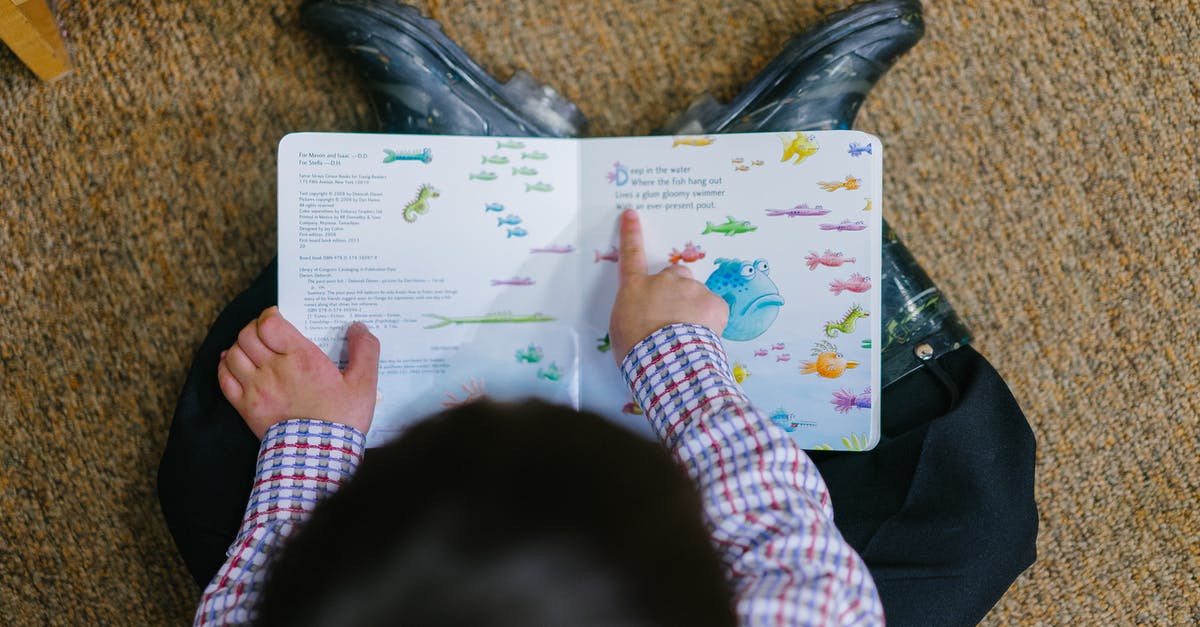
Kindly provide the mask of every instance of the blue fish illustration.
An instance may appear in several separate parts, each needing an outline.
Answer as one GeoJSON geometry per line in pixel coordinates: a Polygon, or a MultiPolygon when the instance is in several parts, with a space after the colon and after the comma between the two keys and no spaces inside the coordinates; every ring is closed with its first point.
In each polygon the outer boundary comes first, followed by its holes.
{"type": "Polygon", "coordinates": [[[735,341],[746,341],[762,335],[775,321],[784,302],[775,283],[769,276],[769,265],[765,259],[758,259],[752,262],[735,259],[718,258],[714,263],[718,265],[705,282],[706,287],[726,301],[730,309],[728,322],[722,337],[735,341]]]}
{"type": "Polygon", "coordinates": [[[428,148],[418,151],[406,151],[399,152],[389,149],[383,149],[386,155],[382,163],[390,163],[398,161],[420,161],[426,164],[430,163],[432,160],[431,150],[428,148]]]}
{"type": "Polygon", "coordinates": [[[523,237],[527,235],[527,231],[520,227],[514,226],[514,227],[507,229],[507,234],[506,238],[519,237],[523,237]]]}
{"type": "Polygon", "coordinates": [[[487,203],[485,206],[485,212],[500,212],[504,211],[504,205],[497,203],[487,203]]]}
{"type": "Polygon", "coordinates": [[[520,224],[523,220],[518,216],[513,214],[509,214],[498,218],[498,226],[509,225],[516,225],[520,224]]]}
{"type": "Polygon", "coordinates": [[[864,154],[873,154],[872,149],[872,144],[869,142],[864,145],[853,142],[848,145],[848,154],[853,157],[858,157],[864,154]]]}

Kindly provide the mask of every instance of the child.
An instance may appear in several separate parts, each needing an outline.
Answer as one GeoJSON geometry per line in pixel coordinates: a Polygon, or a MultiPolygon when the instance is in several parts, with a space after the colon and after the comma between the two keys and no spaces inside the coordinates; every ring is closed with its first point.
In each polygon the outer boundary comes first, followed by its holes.
{"type": "Polygon", "coordinates": [[[661,454],[599,418],[545,405],[472,404],[438,416],[361,461],[374,406],[379,343],[361,323],[348,330],[349,363],[342,373],[272,307],[244,329],[217,366],[220,389],[262,442],[250,505],[228,560],[205,590],[196,623],[326,624],[541,625],[709,625],[882,624],[882,606],[867,567],[835,528],[826,486],[806,454],[749,403],[735,383],[718,338],[726,323],[728,306],[678,265],[649,276],[636,212],[621,214],[618,289],[609,331],[622,372],[663,444],[691,479],[700,502],[661,454]],[[716,564],[723,564],[731,589],[727,591],[716,564]],[[702,517],[712,545],[697,526],[702,517]]]}

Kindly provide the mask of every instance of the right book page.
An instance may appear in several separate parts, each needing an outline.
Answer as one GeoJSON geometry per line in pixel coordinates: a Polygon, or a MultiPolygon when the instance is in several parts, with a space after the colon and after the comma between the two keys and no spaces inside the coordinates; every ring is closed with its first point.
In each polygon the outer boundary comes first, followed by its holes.
{"type": "Polygon", "coordinates": [[[645,432],[645,421],[620,377],[611,376],[614,361],[605,340],[616,284],[617,219],[621,209],[636,208],[642,219],[650,273],[674,263],[688,266],[697,278],[730,304],[730,319],[722,337],[736,379],[754,404],[806,449],[868,450],[879,440],[882,147],[878,138],[858,131],[811,131],[669,137],[590,139],[581,141],[581,288],[584,305],[583,337],[595,336],[595,350],[582,350],[582,406],[645,432]]]}

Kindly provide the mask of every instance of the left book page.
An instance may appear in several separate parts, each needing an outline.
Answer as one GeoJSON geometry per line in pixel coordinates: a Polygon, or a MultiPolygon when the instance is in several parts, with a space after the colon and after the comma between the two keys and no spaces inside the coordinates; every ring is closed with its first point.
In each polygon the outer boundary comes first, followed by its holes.
{"type": "Polygon", "coordinates": [[[412,420],[485,394],[503,399],[533,395],[579,407],[579,357],[581,345],[593,339],[577,337],[579,299],[561,297],[576,292],[579,262],[579,145],[572,140],[311,133],[284,136],[278,151],[279,304],[282,314],[337,362],[345,364],[345,328],[354,320],[362,320],[381,340],[380,396],[367,445],[375,446],[398,434],[412,420]]]}

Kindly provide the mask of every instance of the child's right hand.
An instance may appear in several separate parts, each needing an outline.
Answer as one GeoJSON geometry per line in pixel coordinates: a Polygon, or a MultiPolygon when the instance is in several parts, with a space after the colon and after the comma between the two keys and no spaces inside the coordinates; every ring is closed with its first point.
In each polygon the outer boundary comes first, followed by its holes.
{"type": "Polygon", "coordinates": [[[272,425],[293,418],[320,419],[347,425],[365,434],[369,429],[375,408],[380,346],[378,339],[361,323],[355,322],[347,332],[348,364],[344,372],[282,316],[277,307],[270,307],[242,330],[233,346],[222,354],[217,374],[221,391],[260,440],[272,425]]]}
{"type": "Polygon", "coordinates": [[[619,285],[610,321],[610,338],[613,348],[613,354],[619,365],[636,344],[660,328],[675,323],[690,323],[708,327],[718,335],[722,333],[728,321],[729,307],[727,303],[694,278],[690,269],[681,265],[671,265],[655,275],[648,275],[640,220],[635,210],[626,210],[620,217],[620,245],[618,261],[619,285]]]}

